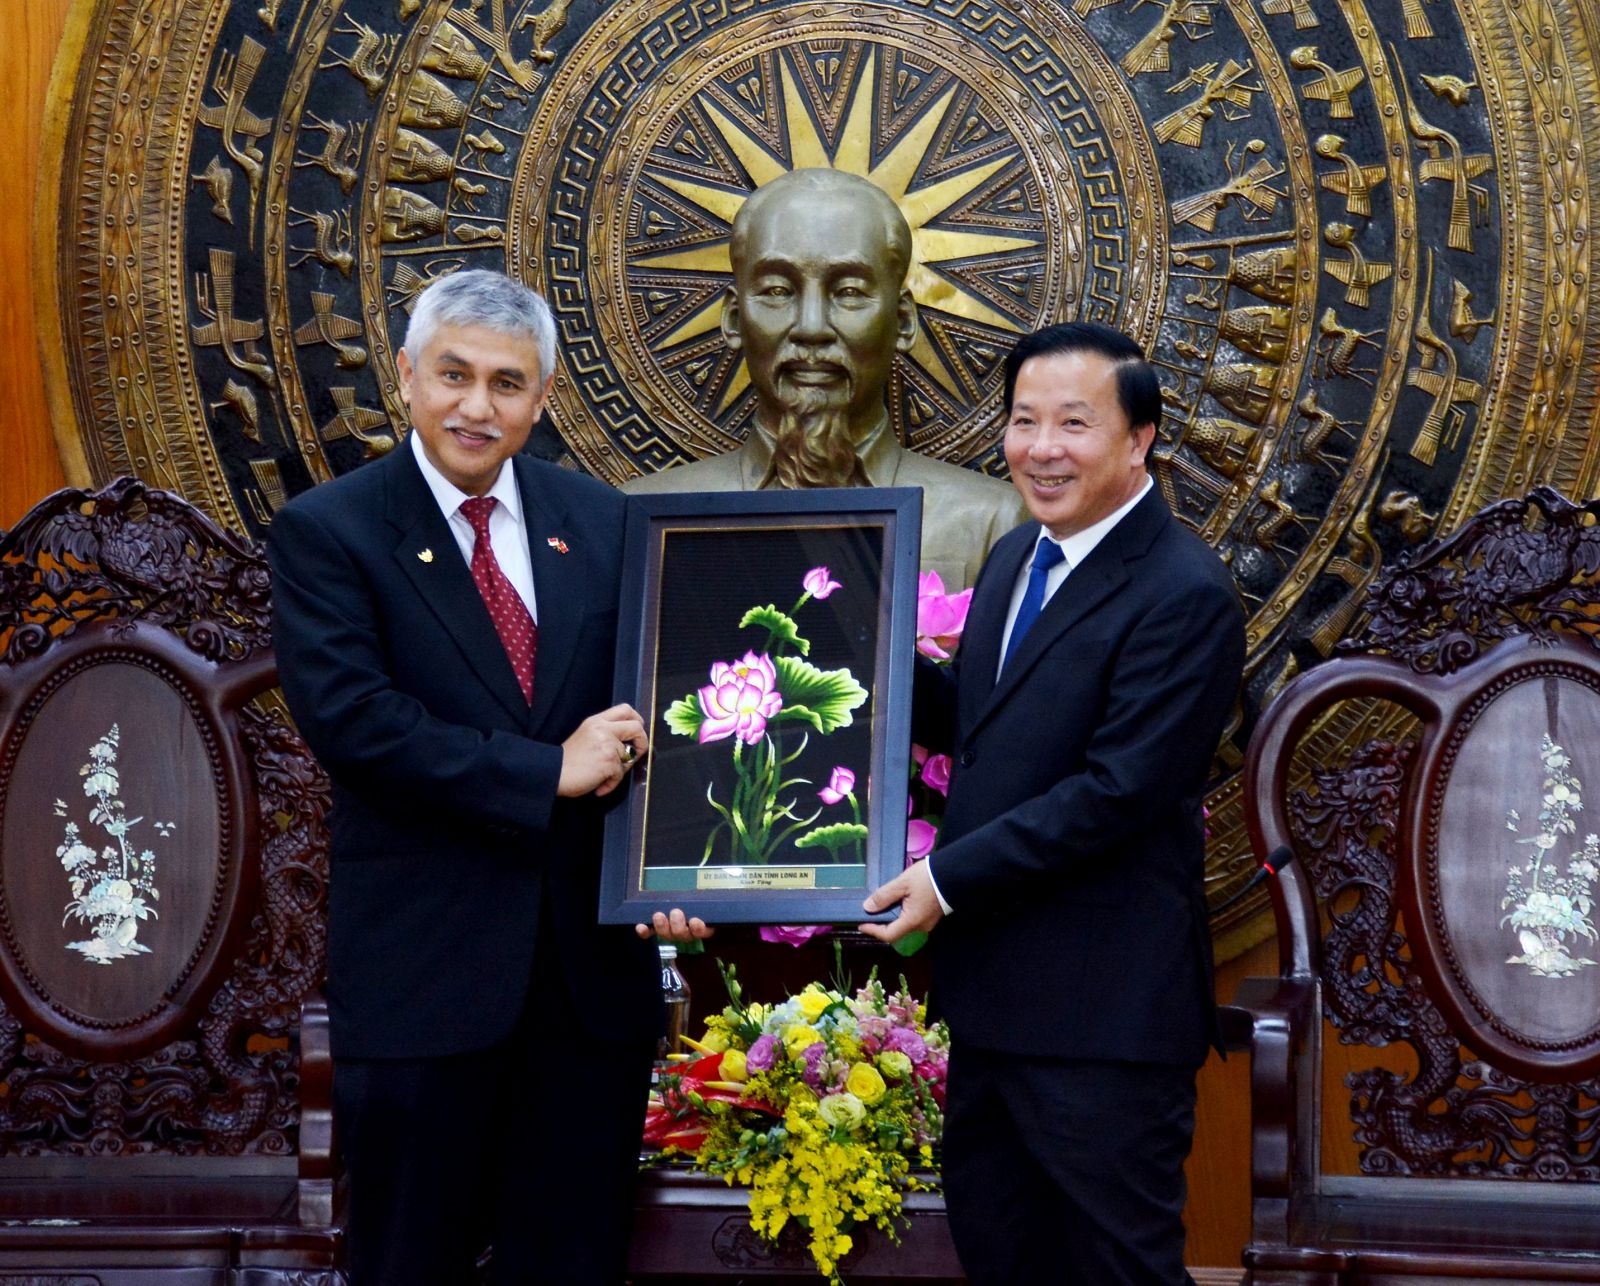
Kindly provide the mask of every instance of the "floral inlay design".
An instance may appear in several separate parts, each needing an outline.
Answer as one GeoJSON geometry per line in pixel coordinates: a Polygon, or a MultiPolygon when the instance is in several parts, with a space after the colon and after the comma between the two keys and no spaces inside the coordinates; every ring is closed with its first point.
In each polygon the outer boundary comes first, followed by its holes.
{"type": "MultiPolygon", "coordinates": [[[[136,852],[128,834],[144,818],[127,816],[117,764],[120,730],[114,723],[89,749],[89,762],[80,768],[85,796],[90,799],[89,824],[101,828],[111,840],[98,852],[85,841],[77,821],[67,820],[57,854],[69,878],[73,900],[66,905],[63,925],[73,918],[89,926],[91,937],[67,945],[93,963],[108,965],[117,960],[151,951],[149,947],[137,940],[138,922],[158,916],[152,904],[161,898],[155,882],[157,856],[149,847],[136,852]]],[[[163,838],[170,837],[175,823],[153,822],[154,828],[163,838]]],[[[55,802],[55,815],[68,818],[68,804],[59,798],[55,802]]]]}
{"type": "Polygon", "coordinates": [[[788,841],[798,849],[823,849],[834,862],[848,848],[862,861],[867,833],[854,791],[856,772],[844,764],[834,768],[827,786],[816,792],[826,808],[848,803],[853,819],[814,827],[824,808],[801,815],[798,788],[811,784],[807,778],[785,776],[786,771],[806,750],[811,734],[825,737],[849,724],[869,693],[847,668],[823,670],[808,660],[811,642],[800,634],[796,617],[810,599],[824,600],[841,587],[824,565],[810,569],[802,579],[802,594],[788,614],[772,605],[753,607],[741,618],[739,627],[766,630],[764,641],[735,661],[713,661],[707,684],[672,704],[663,716],[672,733],[695,737],[701,745],[731,740],[736,786],[727,802],[717,799],[714,782],[707,785],[706,798],[717,817],[704,846],[700,865],[710,862],[721,846],[728,861],[738,865],[767,865],[788,841]],[[797,724],[800,741],[792,746],[784,728],[797,724]]]}
{"type": "MultiPolygon", "coordinates": [[[[1516,929],[1522,954],[1508,957],[1507,963],[1526,965],[1536,976],[1566,977],[1596,963],[1593,959],[1573,955],[1580,937],[1593,942],[1598,938],[1592,918],[1592,885],[1600,871],[1600,835],[1589,833],[1567,861],[1564,873],[1558,870],[1555,850],[1562,836],[1577,836],[1576,814],[1582,810],[1581,783],[1571,770],[1571,759],[1547,734],[1542,739],[1540,755],[1545,773],[1537,834],[1517,839],[1518,844],[1531,846],[1532,853],[1525,863],[1509,867],[1507,890],[1500,909],[1509,909],[1500,924],[1516,929]]],[[[1522,816],[1514,809],[1507,812],[1507,829],[1517,834],[1521,828],[1522,816]]]]}

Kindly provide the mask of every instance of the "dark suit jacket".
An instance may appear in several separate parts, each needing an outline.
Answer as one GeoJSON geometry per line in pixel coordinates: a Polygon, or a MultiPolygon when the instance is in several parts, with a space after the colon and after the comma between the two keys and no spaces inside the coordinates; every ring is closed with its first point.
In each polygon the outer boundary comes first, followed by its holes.
{"type": "Polygon", "coordinates": [[[914,730],[921,744],[952,749],[954,767],[940,844],[931,860],[941,891],[954,909],[933,933],[933,998],[959,1040],[1000,1051],[1061,1057],[1199,1064],[1216,1035],[1209,934],[1203,895],[1203,791],[1210,763],[1237,695],[1245,651],[1243,615],[1229,574],[1212,549],[1174,520],[1154,488],[1070,574],[1016,650],[998,684],[995,675],[1011,592],[1040,530],[1034,523],[1009,533],[994,548],[977,582],[954,674],[919,666],[914,730]]]}
{"type": "Polygon", "coordinates": [[[334,1054],[343,1057],[429,1057],[489,1047],[509,1033],[524,1006],[541,917],[555,927],[561,975],[595,1036],[647,1037],[660,1012],[654,948],[623,929],[595,925],[603,801],[558,799],[561,743],[585,717],[610,706],[625,498],[597,481],[521,456],[513,460],[526,521],[540,617],[534,704],[530,710],[461,554],[408,446],[383,459],[299,496],[274,517],[268,544],[274,578],[274,639],[284,692],[300,730],[333,780],[328,990],[334,1054]]]}

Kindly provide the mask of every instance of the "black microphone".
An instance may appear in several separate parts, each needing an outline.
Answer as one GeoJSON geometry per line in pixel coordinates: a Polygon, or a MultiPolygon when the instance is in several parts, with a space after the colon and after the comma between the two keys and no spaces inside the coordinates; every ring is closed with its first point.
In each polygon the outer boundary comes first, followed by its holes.
{"type": "Polygon", "coordinates": [[[1215,915],[1241,900],[1269,878],[1277,875],[1295,860],[1294,851],[1287,845],[1280,845],[1261,863],[1245,884],[1216,907],[1212,908],[1210,914],[1215,915]]]}

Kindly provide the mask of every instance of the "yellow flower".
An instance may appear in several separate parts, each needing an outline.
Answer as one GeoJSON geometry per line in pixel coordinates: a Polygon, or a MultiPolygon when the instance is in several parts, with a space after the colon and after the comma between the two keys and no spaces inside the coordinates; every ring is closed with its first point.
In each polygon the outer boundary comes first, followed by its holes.
{"type": "Polygon", "coordinates": [[[819,1103],[818,1114],[829,1126],[841,1126],[848,1129],[860,1124],[865,1117],[865,1110],[862,1100],[851,1091],[827,1096],[819,1103]]]}
{"type": "Polygon", "coordinates": [[[789,1058],[799,1058],[810,1045],[817,1043],[821,1040],[820,1034],[811,1025],[793,1025],[784,1032],[784,1041],[789,1058]]]}
{"type": "Polygon", "coordinates": [[[886,1050],[878,1056],[877,1062],[884,1075],[898,1081],[906,1080],[912,1075],[913,1064],[906,1054],[898,1050],[886,1050]]]}
{"type": "Polygon", "coordinates": [[[730,1043],[728,1033],[722,1029],[710,1028],[700,1042],[701,1048],[708,1054],[720,1053],[728,1049],[730,1043]]]}
{"type": "Polygon", "coordinates": [[[846,1089],[863,1103],[869,1106],[879,1101],[886,1091],[885,1081],[877,1069],[866,1063],[859,1063],[851,1067],[846,1082],[846,1089]]]}
{"type": "Polygon", "coordinates": [[[797,998],[801,1012],[807,1023],[813,1023],[822,1016],[830,1004],[834,1003],[835,998],[812,983],[797,998]]]}
{"type": "Polygon", "coordinates": [[[727,1049],[723,1054],[719,1068],[720,1078],[726,1081],[743,1082],[748,1078],[745,1052],[734,1049],[727,1049]]]}

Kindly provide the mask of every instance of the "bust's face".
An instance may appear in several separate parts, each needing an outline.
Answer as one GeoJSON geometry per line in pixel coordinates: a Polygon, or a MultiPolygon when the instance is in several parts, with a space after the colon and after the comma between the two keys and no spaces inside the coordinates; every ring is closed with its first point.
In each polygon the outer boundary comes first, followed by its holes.
{"type": "Polygon", "coordinates": [[[896,351],[908,348],[915,339],[915,308],[886,239],[881,211],[859,193],[836,189],[774,197],[754,212],[724,311],[723,332],[731,346],[742,349],[759,402],[758,417],[770,429],[785,408],[831,404],[845,412],[856,442],[883,416],[884,393],[896,351]]]}

